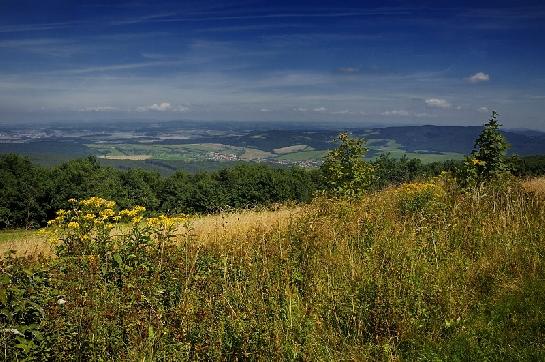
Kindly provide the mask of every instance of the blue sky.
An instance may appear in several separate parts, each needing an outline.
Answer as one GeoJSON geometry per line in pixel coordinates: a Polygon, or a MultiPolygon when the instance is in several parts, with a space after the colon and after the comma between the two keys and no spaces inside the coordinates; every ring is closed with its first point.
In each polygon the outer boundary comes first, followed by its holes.
{"type": "Polygon", "coordinates": [[[493,108],[498,111],[505,126],[545,129],[545,3],[541,1],[448,2],[426,1],[285,2],[279,1],[81,1],[0,1],[0,123],[52,120],[122,120],[135,119],[168,120],[172,119],[215,120],[324,122],[361,124],[430,124],[477,125],[485,122],[493,108]]]}

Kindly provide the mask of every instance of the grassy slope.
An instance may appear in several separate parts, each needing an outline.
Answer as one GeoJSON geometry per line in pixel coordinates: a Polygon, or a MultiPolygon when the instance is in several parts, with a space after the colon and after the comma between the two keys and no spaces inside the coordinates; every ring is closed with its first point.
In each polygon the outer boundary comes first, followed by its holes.
{"type": "Polygon", "coordinates": [[[68,301],[61,313],[54,299],[46,309],[48,331],[54,336],[53,353],[59,357],[77,353],[90,358],[101,356],[107,359],[130,360],[149,358],[179,360],[192,358],[213,359],[398,360],[541,360],[545,357],[545,316],[542,309],[545,299],[545,200],[514,188],[500,192],[450,193],[430,204],[406,197],[406,189],[391,189],[354,201],[319,199],[294,213],[299,217],[270,213],[246,214],[246,227],[238,214],[213,216],[203,229],[214,231],[212,236],[196,231],[194,239],[181,236],[178,245],[159,255],[151,250],[147,257],[153,266],[164,262],[167,268],[153,269],[155,274],[128,271],[114,284],[105,284],[97,273],[96,260],[78,265],[74,259],[57,276],[57,286],[68,301]]]}
{"type": "MultiPolygon", "coordinates": [[[[289,221],[298,218],[300,214],[300,207],[282,207],[275,211],[245,210],[236,212],[196,217],[191,221],[191,235],[202,243],[214,242],[228,238],[240,238],[256,230],[265,231],[286,226],[289,221]]],[[[51,243],[47,241],[46,235],[34,230],[17,229],[0,231],[0,260],[7,250],[14,250],[18,256],[35,256],[41,254],[52,257],[54,253],[51,243]]],[[[180,239],[187,232],[183,227],[176,231],[180,239]]]]}

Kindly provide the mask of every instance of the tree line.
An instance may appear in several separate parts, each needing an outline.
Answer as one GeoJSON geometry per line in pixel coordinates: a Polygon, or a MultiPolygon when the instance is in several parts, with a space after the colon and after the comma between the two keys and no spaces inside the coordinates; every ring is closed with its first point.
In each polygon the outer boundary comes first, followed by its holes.
{"type": "MultiPolygon", "coordinates": [[[[218,171],[192,174],[181,171],[165,177],[156,172],[136,168],[121,170],[103,166],[92,156],[67,162],[52,168],[46,168],[32,162],[26,157],[15,154],[0,155],[0,228],[29,227],[40,227],[55,215],[56,210],[68,208],[68,199],[80,199],[96,196],[115,201],[121,208],[129,208],[138,205],[144,206],[150,212],[170,214],[192,213],[212,213],[230,209],[239,209],[290,201],[299,202],[308,202],[317,191],[324,188],[323,174],[319,169],[304,169],[299,167],[277,168],[262,164],[244,164],[218,171]]],[[[379,188],[392,183],[401,183],[425,174],[435,174],[444,168],[437,165],[424,165],[419,160],[397,159],[384,155],[373,162],[377,171],[374,187],[379,188]]]]}
{"type": "MultiPolygon", "coordinates": [[[[337,167],[334,163],[320,169],[286,168],[276,168],[262,164],[243,164],[219,171],[191,174],[181,171],[165,177],[156,172],[136,168],[123,170],[102,166],[94,156],[66,162],[53,168],[46,168],[32,162],[26,157],[15,154],[0,155],[0,228],[10,228],[23,227],[30,228],[42,226],[55,215],[56,210],[68,208],[68,199],[81,199],[96,196],[115,201],[121,208],[129,208],[138,205],[145,206],[149,213],[179,214],[212,213],[224,210],[247,208],[291,201],[299,203],[309,202],[317,191],[327,189],[332,179],[331,171],[337,167]]],[[[392,185],[438,175],[443,171],[455,171],[463,165],[463,161],[449,161],[424,164],[419,159],[395,158],[386,153],[369,162],[374,176],[362,181],[368,190],[376,190],[392,185]]],[[[518,176],[533,176],[545,174],[545,156],[532,156],[521,158],[512,158],[508,160],[513,173],[518,176]]]]}

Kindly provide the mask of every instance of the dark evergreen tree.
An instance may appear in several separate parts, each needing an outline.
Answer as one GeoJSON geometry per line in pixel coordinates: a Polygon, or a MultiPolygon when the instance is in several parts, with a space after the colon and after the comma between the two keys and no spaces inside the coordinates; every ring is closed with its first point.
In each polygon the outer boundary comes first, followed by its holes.
{"type": "Polygon", "coordinates": [[[490,119],[484,126],[483,130],[475,142],[474,148],[471,154],[471,161],[476,169],[477,177],[479,182],[487,181],[509,171],[508,163],[506,161],[506,152],[509,146],[504,136],[499,129],[501,126],[497,119],[498,113],[493,111],[490,119]]]}

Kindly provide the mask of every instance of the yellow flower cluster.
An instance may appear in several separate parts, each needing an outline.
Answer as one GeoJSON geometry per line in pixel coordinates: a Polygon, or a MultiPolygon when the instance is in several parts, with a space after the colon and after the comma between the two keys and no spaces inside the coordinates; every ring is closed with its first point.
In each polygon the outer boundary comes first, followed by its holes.
{"type": "MultiPolygon", "coordinates": [[[[70,200],[72,207],[68,210],[59,210],[56,214],[56,218],[50,221],[48,232],[51,241],[56,243],[62,241],[73,249],[84,250],[92,250],[99,245],[110,242],[121,235],[112,235],[111,230],[121,223],[128,223],[131,229],[139,228],[143,232],[147,232],[158,240],[168,240],[176,229],[177,225],[187,222],[188,218],[185,216],[171,217],[163,215],[144,219],[145,207],[138,206],[128,209],[117,211],[115,202],[96,197],[92,197],[84,200],[70,200]]],[[[128,228],[121,227],[120,232],[128,228]]]]}
{"type": "Polygon", "coordinates": [[[121,210],[119,213],[120,218],[127,218],[131,220],[131,222],[136,223],[140,222],[143,218],[143,214],[146,210],[145,207],[141,206],[135,206],[134,208],[121,210]]]}
{"type": "Polygon", "coordinates": [[[115,212],[110,208],[106,208],[108,209],[101,210],[99,213],[99,215],[102,220],[107,220],[107,219],[112,217],[115,216],[115,212]]]}
{"type": "Polygon", "coordinates": [[[165,230],[165,229],[169,229],[178,224],[182,224],[188,220],[185,216],[172,217],[161,215],[157,217],[147,218],[147,224],[153,228],[165,230]]]}
{"type": "Polygon", "coordinates": [[[101,208],[109,209],[113,209],[116,205],[117,204],[113,201],[108,200],[98,197],[92,197],[87,199],[79,201],[78,203],[81,207],[85,207],[97,209],[103,209],[101,208]]]}

